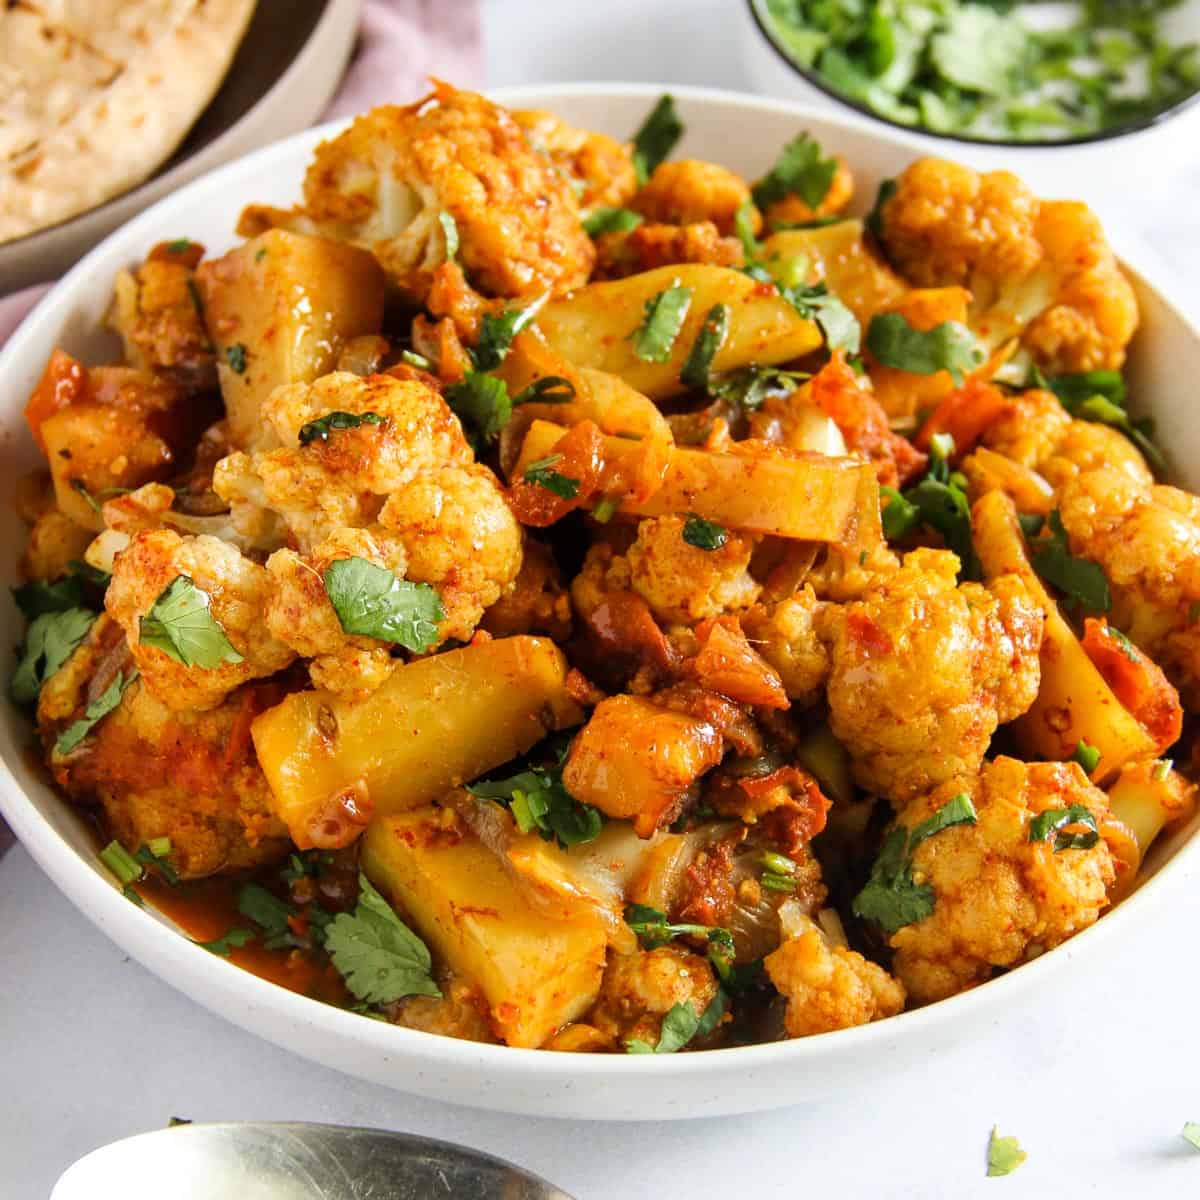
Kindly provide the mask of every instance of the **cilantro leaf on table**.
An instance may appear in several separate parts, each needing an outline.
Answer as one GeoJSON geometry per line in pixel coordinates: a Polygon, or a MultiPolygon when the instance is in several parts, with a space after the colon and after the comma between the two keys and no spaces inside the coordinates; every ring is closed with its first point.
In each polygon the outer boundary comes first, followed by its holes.
{"type": "Polygon", "coordinates": [[[947,320],[926,331],[913,328],[901,313],[882,313],[872,318],[866,337],[866,347],[879,363],[918,375],[929,375],[945,369],[950,375],[956,386],[961,386],[965,375],[982,364],[985,357],[984,352],[974,335],[964,324],[947,320]]]}
{"type": "Polygon", "coordinates": [[[976,813],[968,795],[961,793],[950,799],[930,817],[911,830],[899,825],[887,836],[872,867],[868,881],[852,902],[852,911],[862,919],[874,921],[888,934],[927,917],[934,911],[935,893],[929,884],[915,882],[912,875],[913,854],[922,842],[948,828],[977,822],[976,813]]]}
{"type": "Polygon", "coordinates": [[[20,660],[11,680],[10,691],[15,702],[22,705],[34,704],[45,681],[57,671],[84,639],[96,617],[96,613],[80,608],[70,608],[62,611],[47,612],[35,618],[29,627],[22,647],[20,660]]]}
{"type": "Polygon", "coordinates": [[[791,194],[799,196],[809,208],[815,211],[827,196],[837,169],[837,159],[824,157],[822,146],[805,130],[786,144],[767,175],[754,186],[752,193],[754,202],[761,210],[791,194]]]}
{"type": "Polygon", "coordinates": [[[447,387],[444,394],[447,404],[459,419],[472,446],[480,452],[499,435],[510,419],[514,402],[503,379],[474,370],[460,381],[447,387]]]}
{"type": "Polygon", "coordinates": [[[1029,542],[1031,564],[1039,576],[1059,590],[1071,604],[1078,604],[1091,611],[1106,612],[1111,608],[1111,595],[1107,578],[1101,566],[1093,561],[1070,554],[1067,535],[1058,509],[1053,509],[1047,519],[1048,534],[1029,542]]]}
{"type": "Polygon", "coordinates": [[[391,571],[360,557],[337,559],[327,567],[323,576],[326,591],[344,632],[396,643],[415,653],[423,653],[436,642],[439,623],[446,618],[438,591],[429,584],[397,579],[391,571]]]}
{"type": "Polygon", "coordinates": [[[1192,1122],[1186,1122],[1181,1132],[1181,1137],[1197,1150],[1200,1151],[1200,1123],[1192,1122]]]}
{"type": "Polygon", "coordinates": [[[354,910],[337,915],[325,928],[325,947],[350,992],[359,1000],[374,1004],[388,1003],[410,995],[440,997],[442,993],[432,978],[431,956],[425,944],[401,919],[365,876],[359,873],[360,893],[354,910]]]}
{"type": "Polygon", "coordinates": [[[155,601],[148,613],[139,619],[139,644],[155,647],[186,667],[198,666],[205,669],[215,668],[226,662],[234,664],[242,662],[243,658],[230,642],[223,628],[210,612],[210,597],[187,576],[180,574],[173,579],[155,601]]]}
{"type": "Polygon", "coordinates": [[[304,425],[299,429],[298,439],[300,446],[306,446],[315,441],[327,441],[332,431],[354,429],[366,425],[377,426],[383,424],[386,418],[376,412],[352,413],[338,410],[331,412],[304,425]]]}
{"type": "Polygon", "coordinates": [[[673,97],[668,93],[661,96],[633,138],[633,161],[638,183],[644,185],[658,165],[667,158],[683,134],[684,127],[676,110],[673,97]]]}
{"type": "Polygon", "coordinates": [[[630,334],[636,356],[644,361],[662,363],[670,359],[672,349],[686,319],[691,304],[692,292],[691,288],[680,286],[677,280],[672,286],[658,293],[646,302],[643,319],[639,326],[630,334]]]}
{"type": "Polygon", "coordinates": [[[139,675],[135,669],[127,678],[123,673],[119,672],[100,696],[87,705],[84,716],[74,722],[61,733],[55,742],[54,751],[56,755],[66,755],[72,751],[80,744],[95,725],[118,706],[126,687],[139,675]]]}

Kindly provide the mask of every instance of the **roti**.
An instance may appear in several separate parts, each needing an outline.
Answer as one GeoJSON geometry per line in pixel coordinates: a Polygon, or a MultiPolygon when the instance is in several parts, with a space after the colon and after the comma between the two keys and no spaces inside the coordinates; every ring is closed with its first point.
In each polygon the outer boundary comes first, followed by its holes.
{"type": "Polygon", "coordinates": [[[0,7],[0,242],[11,241],[84,212],[145,180],[173,153],[222,83],[255,9],[255,0],[20,0],[0,7]]]}

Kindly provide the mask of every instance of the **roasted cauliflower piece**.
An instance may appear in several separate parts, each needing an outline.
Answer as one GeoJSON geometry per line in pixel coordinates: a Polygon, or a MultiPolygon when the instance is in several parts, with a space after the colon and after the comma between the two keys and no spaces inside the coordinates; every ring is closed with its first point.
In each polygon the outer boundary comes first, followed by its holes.
{"type": "Polygon", "coordinates": [[[762,656],[779,674],[788,698],[800,707],[808,707],[820,699],[831,668],[829,646],[824,635],[830,612],[829,606],[818,600],[811,586],[807,585],[793,596],[774,605],[756,605],[741,620],[747,636],[762,656]]]}
{"type": "Polygon", "coordinates": [[[234,546],[212,536],[183,537],[168,528],[138,532],[114,561],[112,578],[105,596],[105,608],[124,630],[135,663],[152,694],[173,711],[211,709],[220,705],[231,691],[251,679],[272,675],[287,666],[295,656],[293,650],[268,634],[263,620],[271,592],[269,575],[263,567],[242,556],[234,546]],[[160,648],[140,642],[140,624],[174,580],[183,575],[209,598],[209,611],[236,653],[237,661],[224,660],[213,666],[185,665],[160,648]]]}
{"type": "Polygon", "coordinates": [[[796,1038],[864,1024],[898,1014],[904,1008],[905,988],[882,968],[846,946],[832,941],[817,923],[791,900],[779,908],[780,925],[784,938],[778,948],[766,956],[763,965],[772,984],[788,1000],[783,1021],[788,1037],[796,1038]]]}
{"type": "Polygon", "coordinates": [[[637,190],[637,181],[630,148],[607,135],[578,129],[545,110],[515,110],[509,115],[523,131],[533,149],[549,158],[554,167],[568,179],[577,194],[580,207],[584,215],[598,207],[623,207],[637,190]]]}
{"type": "Polygon", "coordinates": [[[302,552],[312,549],[338,527],[363,527],[377,519],[386,497],[428,469],[472,460],[459,423],[438,392],[423,382],[384,375],[363,377],[337,371],[312,383],[277,388],[263,407],[280,449],[230,455],[217,464],[213,478],[214,491],[230,504],[233,520],[239,531],[262,533],[277,516],[302,552]],[[324,438],[316,436],[306,445],[298,445],[301,428],[337,411],[370,418],[355,428],[330,430],[324,438]]]}
{"type": "Polygon", "coordinates": [[[969,324],[990,351],[1016,336],[1038,366],[1053,374],[1120,368],[1139,319],[1133,290],[1120,270],[1096,216],[1082,203],[1038,200],[1016,176],[1000,171],[980,174],[967,167],[930,157],[913,162],[897,179],[895,190],[881,207],[882,246],[890,262],[917,287],[964,286],[972,292],[969,324]]]}
{"type": "MultiPolygon", "coordinates": [[[[750,188],[740,176],[723,166],[700,160],[674,160],[661,163],[656,167],[645,186],[638,191],[631,202],[631,207],[652,222],[680,226],[707,221],[714,225],[722,236],[734,234],[734,218],[739,209],[751,200],[750,188]]],[[[757,209],[750,207],[751,230],[756,234],[762,229],[762,218],[757,209]]]]}
{"type": "Polygon", "coordinates": [[[747,571],[755,542],[748,536],[728,532],[723,545],[711,551],[696,547],[683,540],[687,519],[678,515],[646,519],[639,522],[637,538],[627,552],[632,589],[644,598],[659,621],[686,625],[749,607],[757,599],[760,587],[747,571]]]}
{"type": "Polygon", "coordinates": [[[291,213],[250,209],[239,228],[252,233],[271,223],[352,242],[374,253],[392,282],[418,303],[426,297],[433,271],[449,257],[441,215],[452,217],[459,235],[458,260],[477,289],[491,296],[511,297],[571,289],[586,282],[594,260],[594,247],[580,225],[580,206],[569,181],[548,158],[533,149],[511,114],[480,96],[438,82],[430,95],[410,106],[380,106],[357,118],[345,132],[318,146],[305,178],[303,207],[291,213]]]}
{"type": "Polygon", "coordinates": [[[959,560],[947,551],[920,549],[906,555],[901,569],[861,600],[845,605],[833,622],[828,697],[831,729],[851,754],[855,779],[863,787],[900,803],[951,778],[976,771],[998,725],[1016,718],[1033,703],[1039,684],[1043,615],[1017,577],[1001,577],[989,589],[975,583],[955,584],[959,560]]]}
{"type": "Polygon", "coordinates": [[[1108,903],[1115,876],[1114,857],[1105,838],[1110,809],[1104,793],[1090,784],[1077,763],[1026,763],[1001,755],[976,774],[949,781],[924,796],[913,799],[898,812],[897,823],[911,831],[959,793],[968,795],[976,811],[976,823],[948,827],[920,842],[913,855],[912,880],[933,890],[932,913],[897,930],[891,937],[895,971],[913,1001],[923,1003],[944,998],[988,979],[997,968],[1009,968],[1057,945],[1094,922],[1108,903]],[[1073,803],[1085,807],[1095,820],[1101,836],[1090,848],[1055,848],[1061,840],[1052,829],[1043,840],[1031,840],[1031,820],[1048,809],[1067,810],[1073,803]]]}
{"type": "Polygon", "coordinates": [[[1135,479],[1118,469],[1087,471],[1065,484],[1058,503],[1073,553],[1100,563],[1109,581],[1113,604],[1108,619],[1162,667],[1190,710],[1200,708],[1200,498],[1176,488],[1135,479]]]}
{"type": "Polygon", "coordinates": [[[598,997],[587,1021],[613,1045],[622,1049],[634,1040],[655,1048],[661,1036],[663,1019],[676,1004],[687,1004],[699,1018],[717,994],[717,983],[710,966],[704,958],[676,946],[665,946],[628,955],[610,954],[598,997]]]}
{"type": "MultiPolygon", "coordinates": [[[[56,781],[75,802],[102,805],[111,834],[132,852],[156,838],[171,838],[169,862],[184,879],[249,868],[282,858],[290,845],[284,825],[273,816],[268,785],[257,763],[249,731],[253,717],[282,698],[283,689],[274,682],[247,684],[207,711],[171,709],[154,695],[144,679],[135,679],[125,687],[117,707],[92,727],[83,743],[66,755],[51,754],[50,765],[56,781]]],[[[82,645],[43,688],[38,713],[39,730],[48,749],[64,728],[107,688],[119,671],[130,673],[130,655],[120,625],[102,613],[82,645]]]]}
{"type": "Polygon", "coordinates": [[[793,191],[767,204],[763,214],[768,229],[783,228],[792,225],[804,225],[814,222],[825,221],[844,212],[852,200],[854,193],[854,178],[844,157],[835,155],[836,166],[826,194],[814,209],[800,195],[793,191]]]}
{"type": "Polygon", "coordinates": [[[685,263],[702,263],[726,267],[740,267],[744,261],[743,249],[736,238],[722,236],[712,221],[700,221],[684,225],[644,223],[629,231],[613,231],[600,235],[596,240],[597,258],[594,279],[616,279],[664,266],[685,263]]]}

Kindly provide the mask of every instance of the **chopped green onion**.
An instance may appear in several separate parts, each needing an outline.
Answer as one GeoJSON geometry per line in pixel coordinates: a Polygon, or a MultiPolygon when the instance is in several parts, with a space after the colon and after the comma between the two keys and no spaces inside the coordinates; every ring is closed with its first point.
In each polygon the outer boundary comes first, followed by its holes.
{"type": "Polygon", "coordinates": [[[143,868],[118,840],[112,840],[99,854],[99,858],[124,887],[142,878],[144,873],[143,868]]]}

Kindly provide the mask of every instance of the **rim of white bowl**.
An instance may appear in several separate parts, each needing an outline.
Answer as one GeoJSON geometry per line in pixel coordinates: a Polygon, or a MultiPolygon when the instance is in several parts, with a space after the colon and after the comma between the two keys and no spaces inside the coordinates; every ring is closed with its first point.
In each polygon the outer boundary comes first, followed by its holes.
{"type": "Polygon", "coordinates": [[[761,12],[763,0],[745,0],[752,20],[763,40],[791,72],[832,100],[849,109],[897,131],[918,131],[924,136],[960,145],[1041,151],[1086,146],[1117,140],[1149,131],[1184,113],[1200,101],[1200,86],[1165,108],[1106,130],[1067,138],[1026,140],[1011,138],[990,138],[937,131],[925,125],[909,126],[893,119],[848,96],[829,85],[819,73],[798,63],[782,46],[772,30],[770,20],[761,12]]]}
{"type": "MultiPolygon", "coordinates": [[[[964,993],[870,1024],[801,1038],[673,1055],[668,1062],[658,1056],[546,1051],[472,1042],[373,1021],[283,988],[204,950],[156,914],[132,905],[99,866],[79,856],[40,814],[13,775],[7,759],[0,759],[0,809],[31,856],[84,915],[147,969],[196,1002],[288,1050],[324,1061],[287,1034],[319,1025],[338,1038],[413,1062],[495,1072],[519,1081],[552,1078],[580,1085],[635,1078],[682,1079],[740,1073],[783,1060],[799,1070],[845,1051],[869,1049],[903,1036],[908,1041],[986,1008],[999,1008],[1018,988],[1034,986],[1073,960],[1083,948],[1091,954],[1107,934],[1159,906],[1187,875],[1186,867],[1200,855],[1200,834],[1195,835],[1118,906],[1062,946],[964,993]],[[248,1014],[265,1009],[283,1027],[269,1033],[248,1014]]],[[[160,205],[177,203],[182,195],[225,196],[244,178],[293,156],[295,148],[334,134],[349,122],[337,121],[296,134],[216,169],[145,210],[95,247],[44,297],[0,351],[0,382],[25,343],[53,321],[56,306],[107,252],[108,242],[150,230],[160,205]]],[[[793,102],[767,99],[722,89],[644,84],[551,82],[490,90],[487,95],[504,104],[553,103],[554,96],[656,97],[667,91],[678,98],[754,110],[763,109],[863,130],[878,138],[910,144],[913,138],[793,102]]],[[[1154,274],[1130,264],[1164,300],[1169,294],[1154,274]]],[[[1198,341],[1200,333],[1189,316],[1168,300],[1198,341]]]]}

